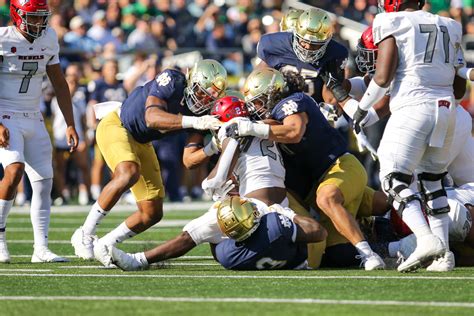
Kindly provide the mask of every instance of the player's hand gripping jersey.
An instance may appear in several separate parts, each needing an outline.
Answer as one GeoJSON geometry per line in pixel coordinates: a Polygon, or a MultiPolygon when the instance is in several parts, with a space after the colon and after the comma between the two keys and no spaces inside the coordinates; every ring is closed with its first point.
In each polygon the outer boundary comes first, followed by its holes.
{"type": "Polygon", "coordinates": [[[42,82],[46,72],[46,66],[59,63],[59,48],[57,36],[53,28],[47,27],[40,36],[31,43],[19,32],[15,26],[9,26],[0,28],[0,110],[4,111],[19,112],[38,112],[42,89],[42,82]]]}
{"type": "Polygon", "coordinates": [[[390,106],[392,111],[402,106],[419,104],[420,100],[428,98],[433,99],[452,95],[453,91],[452,87],[455,73],[455,64],[460,46],[462,35],[462,28],[460,24],[452,19],[443,17],[420,10],[411,12],[404,11],[378,14],[374,20],[373,29],[375,45],[380,43],[384,39],[390,36],[394,36],[398,48],[399,62],[391,88],[391,97],[390,106]]]}
{"type": "Polygon", "coordinates": [[[160,74],[153,80],[147,83],[143,86],[137,87],[124,102],[121,108],[120,116],[123,126],[131,133],[135,140],[141,143],[145,143],[162,138],[165,134],[155,129],[147,128],[145,120],[145,104],[148,96],[154,96],[166,102],[166,105],[163,105],[162,110],[172,114],[176,114],[180,113],[184,115],[192,116],[194,115],[183,102],[184,93],[184,89],[186,85],[185,75],[178,71],[171,69],[167,69],[160,74]]]}

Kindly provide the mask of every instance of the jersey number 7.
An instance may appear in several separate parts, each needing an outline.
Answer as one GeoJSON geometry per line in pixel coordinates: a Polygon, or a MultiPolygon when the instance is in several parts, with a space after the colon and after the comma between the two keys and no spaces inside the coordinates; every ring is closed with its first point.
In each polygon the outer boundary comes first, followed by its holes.
{"type": "Polygon", "coordinates": [[[29,86],[31,78],[35,75],[38,69],[38,62],[24,62],[22,66],[22,70],[24,71],[28,71],[28,73],[23,77],[19,91],[19,93],[27,93],[29,86]]]}

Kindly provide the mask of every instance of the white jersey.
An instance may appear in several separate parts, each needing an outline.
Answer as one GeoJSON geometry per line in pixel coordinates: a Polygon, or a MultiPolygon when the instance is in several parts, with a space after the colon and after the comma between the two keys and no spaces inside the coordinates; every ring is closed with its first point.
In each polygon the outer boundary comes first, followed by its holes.
{"type": "Polygon", "coordinates": [[[462,28],[460,24],[452,19],[443,17],[419,10],[410,12],[381,13],[376,16],[373,25],[374,41],[376,45],[389,36],[394,36],[398,49],[398,66],[391,87],[391,99],[390,106],[392,110],[407,105],[414,105],[419,104],[420,100],[443,98],[452,96],[453,92],[452,86],[455,74],[455,66],[462,37],[462,28]]]}
{"type": "Polygon", "coordinates": [[[449,217],[449,240],[463,242],[467,236],[472,226],[472,218],[470,212],[465,206],[465,204],[474,204],[474,183],[468,183],[457,188],[446,189],[450,208],[449,217]]]}
{"type": "Polygon", "coordinates": [[[42,90],[42,82],[46,72],[46,65],[59,64],[59,46],[56,33],[52,28],[48,27],[43,32],[42,36],[38,38],[31,43],[13,26],[0,27],[0,111],[21,112],[38,112],[42,90]]]}
{"type": "MultiPolygon", "coordinates": [[[[240,140],[240,154],[233,170],[233,174],[236,178],[239,184],[239,195],[244,197],[251,192],[262,188],[275,187],[285,188],[284,179],[285,181],[285,169],[283,165],[283,160],[280,152],[275,142],[254,137],[247,137],[240,140]]],[[[225,138],[225,128],[219,129],[219,139],[222,143],[225,138]]]]}

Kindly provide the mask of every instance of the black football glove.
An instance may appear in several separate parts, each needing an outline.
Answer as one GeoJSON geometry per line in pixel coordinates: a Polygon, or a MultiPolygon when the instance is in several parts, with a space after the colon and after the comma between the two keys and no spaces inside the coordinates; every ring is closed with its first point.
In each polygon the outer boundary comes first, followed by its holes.
{"type": "Polygon", "coordinates": [[[363,126],[364,120],[366,117],[369,111],[363,110],[359,107],[358,107],[353,117],[353,127],[355,131],[357,134],[360,133],[361,129],[363,126]]]}
{"type": "Polygon", "coordinates": [[[341,81],[340,81],[333,76],[331,72],[327,71],[323,71],[320,75],[325,84],[332,93],[338,102],[341,102],[348,98],[349,96],[348,92],[343,88],[341,81]]]}

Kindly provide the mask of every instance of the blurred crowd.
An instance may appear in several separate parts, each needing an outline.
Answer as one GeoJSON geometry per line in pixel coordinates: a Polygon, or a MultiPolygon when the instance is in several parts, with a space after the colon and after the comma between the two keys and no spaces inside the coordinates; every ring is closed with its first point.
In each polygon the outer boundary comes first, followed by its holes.
{"type": "MultiPolygon", "coordinates": [[[[240,79],[252,70],[257,44],[262,34],[279,31],[279,24],[283,14],[288,8],[287,1],[279,0],[48,0],[53,13],[48,24],[57,32],[61,48],[61,63],[72,95],[77,128],[81,138],[77,153],[70,155],[64,137],[65,124],[58,112],[57,102],[50,86],[45,82],[42,109],[48,119],[54,146],[55,175],[53,192],[55,204],[73,203],[88,204],[97,198],[102,186],[110,176],[104,161],[95,145],[94,138],[96,123],[91,104],[107,101],[123,101],[134,88],[154,78],[163,67],[171,65],[180,67],[184,71],[198,58],[212,58],[221,61],[230,75],[230,85],[237,89],[240,79]]],[[[168,200],[179,201],[204,198],[200,185],[208,170],[206,166],[193,170],[183,170],[181,161],[182,151],[186,136],[183,132],[154,144],[161,166],[168,200]]],[[[428,2],[425,9],[443,15],[450,16],[464,24],[467,51],[466,58],[470,62],[469,50],[474,50],[474,0],[433,0],[428,2]]],[[[325,9],[336,14],[369,26],[377,13],[377,0],[311,0],[302,2],[325,9]]],[[[9,25],[9,1],[0,0],[0,26],[9,25]]],[[[16,204],[21,204],[28,200],[28,181],[24,181],[24,191],[20,190],[16,204]]],[[[348,41],[340,36],[341,25],[334,19],[335,38],[349,48],[348,41]]],[[[470,93],[463,105],[474,113],[474,93],[470,93]]],[[[369,174],[374,165],[368,162],[369,174]]],[[[372,174],[371,179],[376,182],[377,176],[372,174]]],[[[373,145],[378,145],[376,136],[373,145]]],[[[380,127],[374,134],[380,134],[380,127]]]]}

